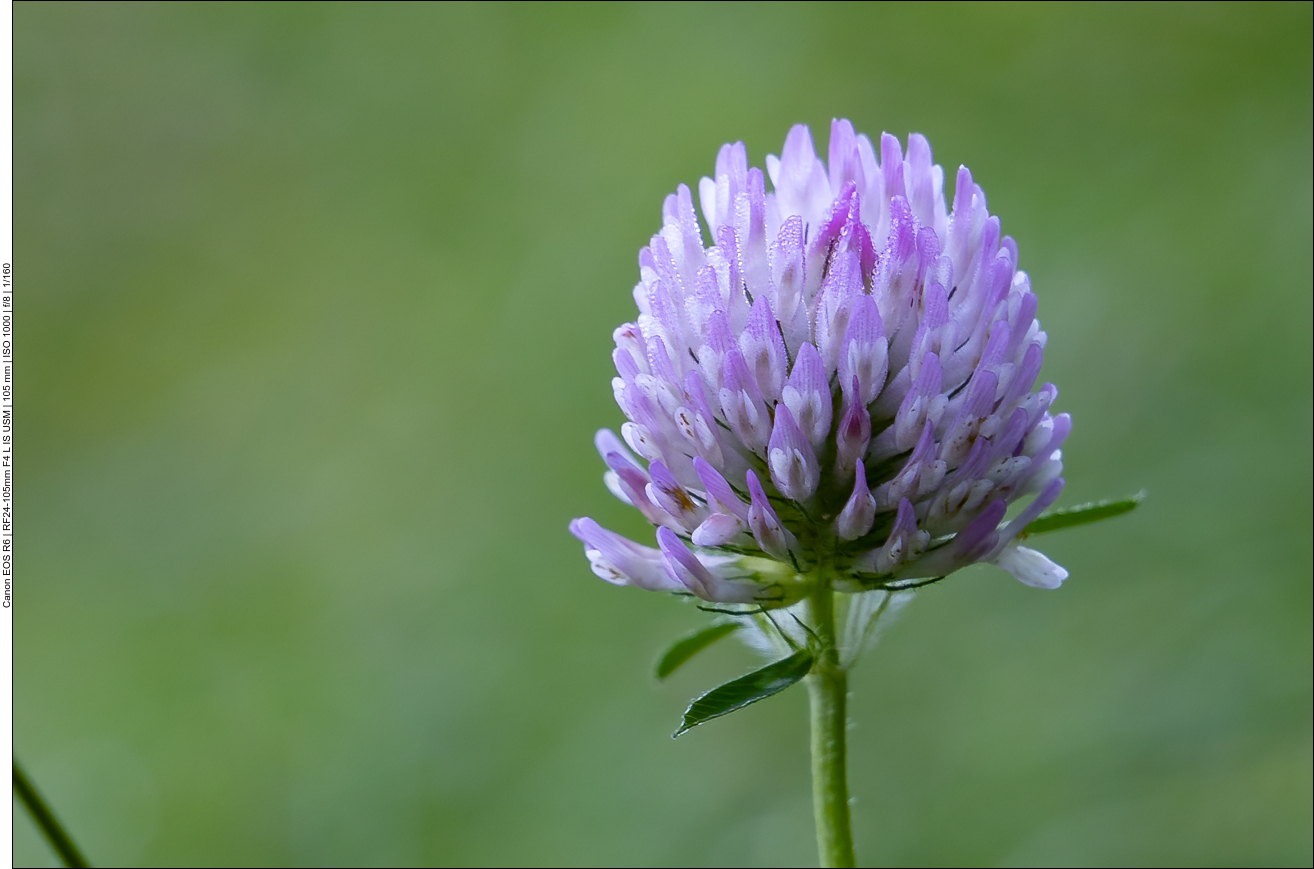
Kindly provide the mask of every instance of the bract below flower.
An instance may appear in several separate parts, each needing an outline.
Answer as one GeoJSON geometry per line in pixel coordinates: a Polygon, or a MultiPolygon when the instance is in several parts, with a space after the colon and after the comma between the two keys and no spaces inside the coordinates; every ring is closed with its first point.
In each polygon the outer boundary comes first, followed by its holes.
{"type": "Polygon", "coordinates": [[[1018,533],[1057,498],[1063,486],[1060,448],[1072,429],[1068,415],[1049,413],[1058,391],[1049,383],[1036,388],[1047,338],[1035,316],[1037,303],[1016,251],[966,167],[956,174],[951,211],[946,204],[943,173],[923,136],[910,135],[906,153],[894,137],[883,134],[878,150],[843,119],[832,124],[828,161],[818,159],[807,127],[793,127],[779,157],[767,156],[767,174],[749,166],[742,142],[721,147],[714,175],[698,185],[703,224],[684,184],[665,201],[663,228],[639,254],[638,319],[616,329],[614,394],[626,418],[619,437],[605,430],[596,438],[610,490],[656,526],[656,547],[637,544],[582,518],[571,524],[599,575],[611,582],[730,603],[788,604],[800,597],[795,581],[822,568],[840,590],[893,589],[981,562],[995,563],[1029,586],[1054,589],[1068,573],[1039,553],[1016,544],[1018,533]],[[1004,517],[1014,502],[1023,502],[1009,522],[1004,517]]]}

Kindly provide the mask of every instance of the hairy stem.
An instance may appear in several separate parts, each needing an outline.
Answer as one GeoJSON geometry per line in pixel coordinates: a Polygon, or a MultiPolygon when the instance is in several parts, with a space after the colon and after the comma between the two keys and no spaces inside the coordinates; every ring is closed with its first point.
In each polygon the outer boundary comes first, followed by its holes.
{"type": "Polygon", "coordinates": [[[811,740],[814,810],[820,862],[823,867],[853,867],[855,862],[850,825],[849,799],[846,773],[847,675],[840,665],[835,628],[834,596],[827,573],[820,573],[810,599],[813,628],[822,646],[808,680],[811,703],[811,740]]]}

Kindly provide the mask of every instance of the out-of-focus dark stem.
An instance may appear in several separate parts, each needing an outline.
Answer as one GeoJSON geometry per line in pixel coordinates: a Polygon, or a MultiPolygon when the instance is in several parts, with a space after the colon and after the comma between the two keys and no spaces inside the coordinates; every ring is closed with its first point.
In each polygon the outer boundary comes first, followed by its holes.
{"type": "Polygon", "coordinates": [[[16,759],[13,760],[13,784],[14,790],[63,862],[66,867],[85,867],[89,865],[69,836],[20,767],[16,759]]]}

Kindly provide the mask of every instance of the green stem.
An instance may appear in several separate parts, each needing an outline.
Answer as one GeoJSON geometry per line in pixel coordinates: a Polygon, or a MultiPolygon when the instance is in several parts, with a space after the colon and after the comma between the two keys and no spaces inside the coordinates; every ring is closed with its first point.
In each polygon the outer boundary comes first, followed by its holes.
{"type": "Polygon", "coordinates": [[[822,647],[808,679],[811,704],[811,739],[814,811],[820,860],[822,867],[854,867],[855,861],[850,824],[849,799],[846,773],[847,675],[840,665],[835,631],[834,596],[827,574],[819,573],[810,599],[813,626],[822,647]]]}
{"type": "Polygon", "coordinates": [[[54,849],[59,855],[67,867],[85,867],[89,865],[20,767],[16,759],[13,763],[13,788],[54,849]]]}

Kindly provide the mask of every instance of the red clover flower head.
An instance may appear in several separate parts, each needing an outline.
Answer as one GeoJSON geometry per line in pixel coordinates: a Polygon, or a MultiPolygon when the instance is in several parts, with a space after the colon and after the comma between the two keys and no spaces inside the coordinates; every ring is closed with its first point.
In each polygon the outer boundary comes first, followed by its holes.
{"type": "Polygon", "coordinates": [[[656,547],[638,544],[583,517],[570,523],[598,576],[616,584],[693,595],[706,601],[784,605],[800,599],[806,577],[823,568],[839,591],[898,590],[978,562],[995,563],[1031,587],[1056,588],[1068,573],[1043,555],[1016,543],[1020,531],[1056,500],[1064,484],[1060,448],[1072,428],[1069,415],[1049,413],[1058,391],[1050,383],[1035,388],[1047,339],[1014,240],[1002,234],[969,170],[959,168],[949,211],[942,167],[933,164],[927,139],[913,133],[905,150],[887,133],[877,147],[844,119],[832,123],[828,162],[818,158],[807,126],[791,129],[780,157],[767,156],[767,173],[749,167],[743,142],[721,147],[713,178],[702,178],[698,195],[710,247],[686,185],[665,199],[662,229],[639,254],[638,319],[615,330],[613,393],[628,422],[595,438],[609,489],[656,526],[656,547]]]}

